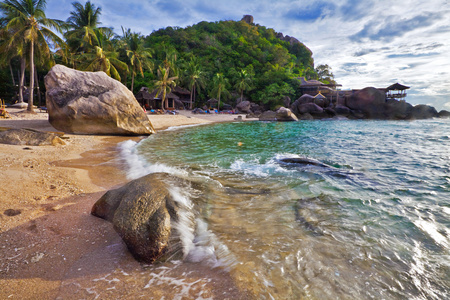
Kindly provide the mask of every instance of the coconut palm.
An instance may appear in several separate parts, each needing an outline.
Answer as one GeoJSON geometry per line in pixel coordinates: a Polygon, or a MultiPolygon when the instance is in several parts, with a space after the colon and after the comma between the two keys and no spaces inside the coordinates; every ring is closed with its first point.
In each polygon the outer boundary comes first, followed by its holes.
{"type": "Polygon", "coordinates": [[[78,61],[81,63],[76,68],[86,71],[104,71],[107,75],[112,77],[120,81],[121,79],[119,72],[125,73],[128,72],[128,68],[126,64],[118,59],[119,54],[115,51],[111,45],[111,41],[112,35],[105,34],[102,30],[98,29],[94,29],[95,39],[98,43],[98,46],[94,46],[85,52],[78,55],[78,61]]]}
{"type": "Polygon", "coordinates": [[[157,88],[157,92],[156,97],[158,97],[161,93],[162,95],[162,105],[166,110],[168,107],[168,102],[166,98],[166,95],[171,93],[172,89],[171,88],[176,86],[176,82],[174,81],[179,78],[177,77],[169,77],[170,70],[171,69],[160,66],[157,72],[158,78],[160,79],[155,82],[155,87],[157,88]]]}
{"type": "Polygon", "coordinates": [[[252,80],[251,74],[247,72],[248,71],[242,69],[238,74],[238,79],[234,87],[239,91],[241,96],[240,97],[241,101],[243,101],[243,95],[244,91],[250,89],[250,84],[252,80]]]}
{"type": "Polygon", "coordinates": [[[228,83],[228,79],[224,77],[222,73],[218,73],[214,76],[213,81],[213,86],[212,95],[217,96],[218,102],[218,111],[220,111],[220,102],[221,96],[223,93],[225,97],[229,95],[229,93],[227,89],[228,83]]]}
{"type": "MultiPolygon", "coordinates": [[[[65,36],[71,49],[76,52],[81,52],[90,46],[94,46],[98,45],[97,36],[94,31],[101,24],[100,20],[101,8],[96,6],[89,1],[87,1],[84,6],[78,2],[74,2],[72,3],[74,10],[70,12],[70,17],[66,21],[67,25],[70,29],[65,34],[65,36]]],[[[112,31],[110,28],[104,27],[99,27],[103,31],[112,31]]]]}
{"type": "Polygon", "coordinates": [[[6,30],[11,30],[13,33],[9,43],[11,45],[16,41],[23,41],[27,46],[29,57],[30,83],[30,96],[27,110],[33,112],[33,105],[34,67],[35,47],[39,50],[40,54],[45,56],[48,60],[52,60],[50,49],[48,42],[52,42],[54,47],[65,43],[53,32],[48,27],[53,28],[62,33],[63,22],[59,20],[49,19],[45,16],[46,0],[4,0],[0,5],[0,9],[6,17],[8,21],[6,26],[6,30]]]}
{"type": "Polygon", "coordinates": [[[136,73],[140,73],[143,78],[144,76],[143,68],[150,70],[153,68],[152,62],[149,60],[152,56],[149,48],[144,48],[142,38],[138,33],[131,33],[128,31],[126,35],[124,33],[124,37],[127,45],[127,49],[126,51],[130,66],[132,78],[131,87],[131,91],[133,91],[134,85],[134,80],[136,73]]]}
{"type": "Polygon", "coordinates": [[[193,60],[191,60],[188,64],[186,70],[185,69],[186,78],[188,82],[188,85],[190,89],[190,109],[192,109],[193,105],[193,97],[195,103],[195,97],[196,89],[199,89],[204,87],[204,74],[201,70],[198,64],[198,63],[193,60]]]}

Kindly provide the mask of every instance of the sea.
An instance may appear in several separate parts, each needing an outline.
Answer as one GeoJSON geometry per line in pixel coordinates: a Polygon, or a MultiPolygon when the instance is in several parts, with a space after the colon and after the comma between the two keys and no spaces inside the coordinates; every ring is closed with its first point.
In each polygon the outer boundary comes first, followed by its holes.
{"type": "Polygon", "coordinates": [[[166,172],[185,179],[185,185],[168,185],[184,217],[173,227],[181,235],[183,258],[147,267],[141,274],[145,280],[135,286],[145,298],[145,287],[156,286],[164,287],[155,299],[426,299],[450,299],[450,118],[408,121],[335,120],[287,122],[240,122],[170,128],[140,141],[127,141],[119,144],[120,154],[130,180],[155,172],[166,172]],[[195,280],[190,280],[189,270],[211,270],[195,275],[195,280]],[[219,294],[214,289],[221,277],[226,278],[219,294]],[[170,277],[164,277],[171,269],[183,269],[170,277]]]}

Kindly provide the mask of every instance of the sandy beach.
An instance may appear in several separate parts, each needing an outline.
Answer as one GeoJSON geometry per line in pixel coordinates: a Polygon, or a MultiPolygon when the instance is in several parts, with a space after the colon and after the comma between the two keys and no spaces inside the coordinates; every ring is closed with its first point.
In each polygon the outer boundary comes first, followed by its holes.
{"type": "MultiPolygon", "coordinates": [[[[105,191],[126,182],[126,177],[122,169],[116,146],[119,142],[131,139],[140,141],[141,137],[88,136],[65,134],[66,145],[54,146],[21,146],[0,144],[0,299],[49,299],[96,298],[87,289],[75,288],[84,282],[88,282],[97,276],[114,271],[118,264],[129,271],[140,270],[141,266],[131,258],[110,224],[90,215],[91,207],[105,191]],[[117,260],[117,253],[106,253],[111,245],[117,245],[121,260],[107,265],[108,255],[117,260]]],[[[175,125],[176,126],[234,121],[237,115],[196,115],[185,111],[177,115],[148,115],[157,132],[175,125]]],[[[45,131],[58,131],[49,124],[47,113],[25,114],[15,109],[8,109],[11,119],[0,119],[0,127],[13,128],[29,128],[45,131]]],[[[125,288],[119,291],[111,291],[111,299],[132,294],[125,288]]],[[[227,284],[223,274],[211,274],[211,278],[217,276],[217,281],[228,288],[232,285],[231,281],[227,284]]],[[[164,295],[165,291],[155,288],[154,295],[164,295]]],[[[212,283],[209,294],[213,295],[213,290],[221,290],[212,283]]],[[[192,280],[197,277],[193,273],[192,280]]]]}

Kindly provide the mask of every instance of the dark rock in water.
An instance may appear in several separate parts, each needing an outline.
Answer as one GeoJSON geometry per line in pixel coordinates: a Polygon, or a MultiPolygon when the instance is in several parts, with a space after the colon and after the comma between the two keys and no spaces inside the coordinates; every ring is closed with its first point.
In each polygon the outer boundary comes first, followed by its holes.
{"type": "Polygon", "coordinates": [[[305,166],[310,165],[327,168],[331,167],[318,161],[306,158],[284,158],[279,160],[279,161],[283,163],[296,165],[299,166],[305,166]]]}
{"type": "Polygon", "coordinates": [[[259,118],[260,121],[276,121],[276,112],[270,111],[266,111],[262,113],[259,118]]]}
{"type": "Polygon", "coordinates": [[[413,107],[413,106],[405,101],[400,101],[390,99],[386,101],[385,108],[385,115],[387,119],[396,120],[405,120],[410,118],[412,113],[413,107]]]}
{"type": "Polygon", "coordinates": [[[300,114],[299,117],[300,120],[314,120],[314,117],[310,114],[308,113],[304,113],[306,114],[300,114]]]}
{"type": "Polygon", "coordinates": [[[440,118],[450,118],[450,111],[445,110],[441,110],[438,114],[440,118]]]}
{"type": "Polygon", "coordinates": [[[276,112],[276,120],[279,121],[298,121],[298,118],[294,115],[296,114],[292,113],[290,109],[284,107],[280,107],[276,112]]]}
{"type": "Polygon", "coordinates": [[[324,111],[328,116],[333,117],[337,115],[336,111],[333,109],[329,107],[328,107],[324,109],[324,111]]]}
{"type": "Polygon", "coordinates": [[[323,232],[318,226],[314,225],[312,220],[308,220],[303,214],[303,211],[307,209],[303,203],[312,199],[299,199],[296,203],[294,208],[295,210],[295,218],[296,220],[300,225],[314,236],[322,236],[323,232]]]}
{"type": "Polygon", "coordinates": [[[57,129],[65,132],[79,134],[102,134],[125,135],[148,135],[155,132],[147,116],[139,105],[131,91],[118,81],[111,78],[103,72],[84,72],[71,69],[61,65],[55,65],[45,77],[46,95],[46,103],[51,125],[57,129]]]}
{"type": "Polygon", "coordinates": [[[349,118],[354,119],[362,119],[366,118],[366,116],[362,111],[356,110],[351,110],[350,113],[349,118]]]}
{"type": "Polygon", "coordinates": [[[413,107],[411,114],[411,118],[414,119],[425,119],[439,117],[439,115],[435,108],[431,106],[425,105],[417,105],[413,107]]]}
{"type": "Polygon", "coordinates": [[[352,110],[362,111],[368,118],[384,118],[384,108],[386,97],[384,92],[372,87],[368,87],[354,93],[353,95],[346,99],[346,106],[352,110]]]}
{"type": "Polygon", "coordinates": [[[306,103],[298,106],[298,111],[301,115],[302,114],[308,113],[314,116],[315,115],[319,115],[323,114],[323,108],[314,103],[306,103]]]}
{"type": "Polygon", "coordinates": [[[169,251],[171,240],[172,228],[171,221],[178,221],[178,208],[170,194],[166,182],[169,180],[177,180],[174,177],[164,173],[154,173],[130,182],[120,188],[108,191],[95,203],[92,209],[91,214],[109,221],[113,223],[114,228],[124,241],[132,254],[137,260],[148,263],[152,263],[169,251]]]}
{"type": "Polygon", "coordinates": [[[348,116],[350,113],[350,109],[348,107],[341,105],[337,105],[334,109],[337,114],[337,115],[344,116],[348,116]]]}
{"type": "Polygon", "coordinates": [[[0,134],[0,143],[4,144],[19,145],[39,146],[48,145],[53,145],[53,146],[66,144],[59,136],[53,133],[43,132],[38,131],[29,129],[9,129],[11,130],[1,131],[0,134]]]}

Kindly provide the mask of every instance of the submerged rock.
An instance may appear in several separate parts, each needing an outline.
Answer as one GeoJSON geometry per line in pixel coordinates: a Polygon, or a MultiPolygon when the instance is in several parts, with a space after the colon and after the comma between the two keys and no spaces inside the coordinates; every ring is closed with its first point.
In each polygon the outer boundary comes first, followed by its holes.
{"type": "Polygon", "coordinates": [[[103,72],[82,72],[59,65],[55,65],[45,77],[46,95],[46,103],[51,125],[57,129],[65,132],[79,134],[102,134],[125,135],[148,135],[155,132],[147,116],[139,105],[131,91],[118,81],[111,78],[103,72]]]}
{"type": "Polygon", "coordinates": [[[262,113],[259,118],[259,121],[274,121],[278,120],[276,118],[277,113],[273,111],[266,111],[262,113]]]}
{"type": "Polygon", "coordinates": [[[412,108],[411,117],[413,119],[425,119],[439,117],[439,115],[437,111],[434,107],[426,105],[417,105],[412,108]]]}
{"type": "Polygon", "coordinates": [[[170,248],[179,243],[172,232],[172,222],[178,220],[178,208],[168,189],[167,180],[177,180],[173,176],[163,173],[154,173],[132,181],[120,188],[108,191],[95,203],[90,214],[112,222],[115,230],[123,240],[134,257],[139,261],[151,263],[160,258],[170,250],[170,248]]]}

